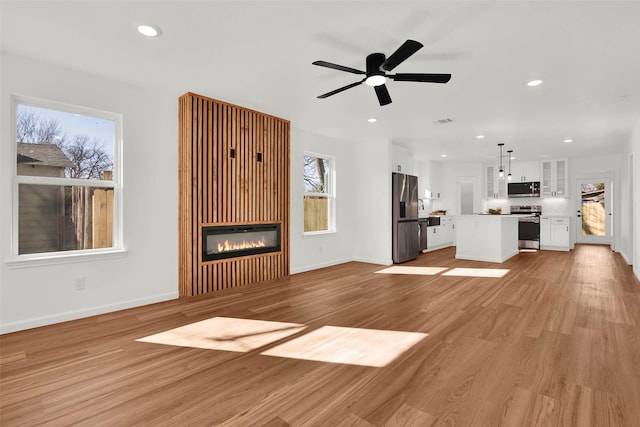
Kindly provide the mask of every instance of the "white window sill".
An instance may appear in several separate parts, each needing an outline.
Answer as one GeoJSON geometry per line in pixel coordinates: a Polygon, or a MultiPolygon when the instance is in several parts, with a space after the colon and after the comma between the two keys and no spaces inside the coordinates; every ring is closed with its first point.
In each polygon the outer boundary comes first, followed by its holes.
{"type": "Polygon", "coordinates": [[[11,269],[26,268],[53,265],[67,264],[81,262],[99,261],[104,260],[121,258],[126,257],[128,251],[125,249],[104,249],[100,250],[92,250],[68,252],[37,254],[33,254],[17,256],[12,257],[5,260],[5,264],[11,269]]]}
{"type": "Polygon", "coordinates": [[[338,232],[335,230],[329,230],[325,231],[307,232],[303,232],[303,238],[321,236],[335,234],[338,232]]]}

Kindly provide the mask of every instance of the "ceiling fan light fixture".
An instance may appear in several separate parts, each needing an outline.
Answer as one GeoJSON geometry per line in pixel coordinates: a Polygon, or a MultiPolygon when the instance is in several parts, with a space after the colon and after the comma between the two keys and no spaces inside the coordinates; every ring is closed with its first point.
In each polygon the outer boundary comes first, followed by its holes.
{"type": "Polygon", "coordinates": [[[367,77],[365,81],[366,84],[373,87],[379,86],[385,83],[386,79],[384,75],[372,75],[368,77],[367,77]]]}

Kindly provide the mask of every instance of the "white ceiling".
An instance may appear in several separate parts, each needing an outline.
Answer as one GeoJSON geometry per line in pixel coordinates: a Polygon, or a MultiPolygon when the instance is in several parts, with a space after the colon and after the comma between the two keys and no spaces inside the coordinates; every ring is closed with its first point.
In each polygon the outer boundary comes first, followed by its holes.
{"type": "Polygon", "coordinates": [[[412,149],[419,156],[438,158],[446,152],[448,161],[487,161],[490,156],[497,158],[499,141],[520,160],[597,155],[622,149],[635,122],[640,121],[640,1],[624,1],[235,1],[1,1],[1,50],[140,85],[163,88],[179,94],[190,91],[290,119],[293,127],[350,140],[386,138],[412,149]],[[321,101],[316,96],[359,80],[360,76],[311,65],[319,59],[364,70],[366,55],[375,51],[390,54],[407,39],[419,40],[425,46],[393,72],[452,73],[449,84],[390,82],[386,83],[394,103],[380,108],[372,88],[362,85],[321,101]],[[161,38],[145,39],[134,30],[139,23],[152,23],[162,28],[161,38]],[[531,79],[542,79],[545,83],[532,89],[525,84],[531,79]],[[453,118],[451,124],[435,125],[434,120],[453,118]],[[378,117],[378,124],[367,124],[368,117],[378,117]],[[479,132],[487,137],[477,141],[479,132]],[[561,142],[572,137],[574,143],[561,142]]]}

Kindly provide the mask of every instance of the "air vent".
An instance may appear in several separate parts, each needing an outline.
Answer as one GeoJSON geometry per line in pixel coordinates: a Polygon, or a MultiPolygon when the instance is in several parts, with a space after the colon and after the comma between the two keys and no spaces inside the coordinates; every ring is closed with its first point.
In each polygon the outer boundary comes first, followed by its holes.
{"type": "Polygon", "coordinates": [[[435,124],[447,124],[453,122],[454,120],[450,118],[444,118],[446,119],[442,119],[434,121],[435,124]]]}

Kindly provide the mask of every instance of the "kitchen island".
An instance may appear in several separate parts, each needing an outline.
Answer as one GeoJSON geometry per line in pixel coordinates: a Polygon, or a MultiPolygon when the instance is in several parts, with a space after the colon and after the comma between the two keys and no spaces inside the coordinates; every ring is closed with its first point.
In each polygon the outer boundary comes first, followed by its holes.
{"type": "Polygon", "coordinates": [[[460,259],[502,263],[518,253],[518,217],[523,215],[461,215],[456,217],[456,258],[460,259]]]}

